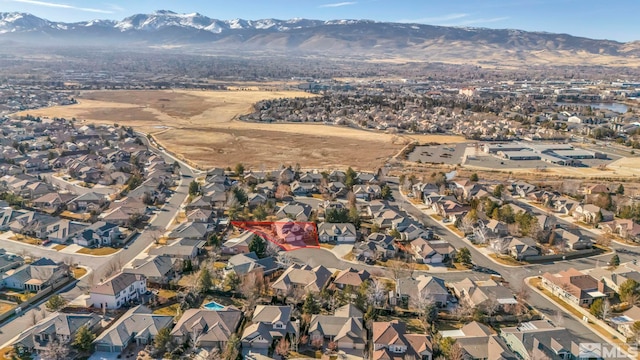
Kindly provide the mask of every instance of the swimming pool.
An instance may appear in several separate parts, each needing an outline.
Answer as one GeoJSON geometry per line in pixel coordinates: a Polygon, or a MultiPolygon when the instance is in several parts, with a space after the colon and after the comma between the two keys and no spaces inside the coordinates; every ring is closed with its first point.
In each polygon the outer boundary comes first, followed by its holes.
{"type": "Polygon", "coordinates": [[[221,310],[225,308],[226,307],[214,301],[212,301],[206,304],[202,306],[209,310],[221,310]]]}

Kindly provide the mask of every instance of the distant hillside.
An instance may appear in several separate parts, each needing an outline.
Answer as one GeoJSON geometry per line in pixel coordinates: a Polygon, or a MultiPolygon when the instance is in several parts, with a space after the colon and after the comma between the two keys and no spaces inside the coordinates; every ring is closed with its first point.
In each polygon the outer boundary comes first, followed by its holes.
{"type": "Polygon", "coordinates": [[[362,58],[401,58],[415,60],[496,64],[526,63],[545,64],[636,64],[639,60],[640,42],[623,43],[607,40],[598,40],[562,34],[479,28],[448,27],[419,24],[388,23],[365,20],[338,20],[326,21],[302,19],[280,20],[275,19],[245,20],[241,19],[227,20],[213,19],[197,13],[183,15],[163,10],[148,14],[136,14],[120,21],[96,20],[74,23],[54,22],[24,13],[0,13],[0,41],[5,44],[54,44],[62,46],[103,45],[129,47],[168,45],[202,50],[275,51],[293,51],[362,58]]]}

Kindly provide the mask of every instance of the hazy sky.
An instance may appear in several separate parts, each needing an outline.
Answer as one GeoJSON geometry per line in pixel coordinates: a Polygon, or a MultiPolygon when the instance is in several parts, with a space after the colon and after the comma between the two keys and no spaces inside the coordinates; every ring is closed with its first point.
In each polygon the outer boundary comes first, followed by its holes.
{"type": "Polygon", "coordinates": [[[410,22],[438,25],[520,29],[525,30],[563,33],[600,39],[609,39],[621,41],[640,40],[640,21],[636,20],[640,12],[640,0],[634,0],[453,0],[236,0],[28,0],[0,0],[0,11],[16,11],[27,12],[50,20],[70,22],[97,19],[120,19],[136,13],[149,13],[159,9],[171,10],[180,13],[198,12],[209,17],[220,19],[258,19],[267,18],[288,19],[297,17],[323,20],[334,19],[367,19],[379,21],[410,22]]]}

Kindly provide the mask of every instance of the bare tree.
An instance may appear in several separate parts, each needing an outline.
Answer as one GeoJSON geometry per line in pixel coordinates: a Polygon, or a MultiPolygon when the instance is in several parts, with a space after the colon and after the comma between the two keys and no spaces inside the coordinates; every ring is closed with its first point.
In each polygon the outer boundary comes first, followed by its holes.
{"type": "Polygon", "coordinates": [[[104,272],[104,278],[108,278],[113,275],[120,272],[121,271],[123,266],[121,258],[119,254],[117,254],[105,265],[104,272]]]}
{"type": "Polygon", "coordinates": [[[41,358],[44,360],[66,360],[69,356],[70,350],[68,344],[60,342],[56,340],[52,340],[46,346],[41,354],[41,358]]]}
{"type": "Polygon", "coordinates": [[[482,310],[489,318],[489,322],[493,323],[493,316],[498,312],[500,308],[500,304],[498,302],[495,298],[490,298],[486,300],[482,306],[482,310]]]}
{"type": "Polygon", "coordinates": [[[383,306],[386,292],[384,284],[381,281],[376,279],[372,283],[367,290],[367,301],[375,307],[379,308],[383,306]]]}
{"type": "Polygon", "coordinates": [[[448,355],[448,360],[464,360],[468,359],[468,357],[466,353],[460,344],[456,343],[451,347],[451,349],[448,355]]]}
{"type": "Polygon", "coordinates": [[[432,296],[426,291],[418,292],[417,296],[412,298],[412,307],[414,307],[420,318],[426,331],[429,329],[436,311],[436,304],[432,296]]]}
{"type": "Polygon", "coordinates": [[[290,350],[290,343],[287,339],[283,338],[277,344],[275,348],[275,352],[279,355],[284,358],[285,357],[289,354],[290,350]]]}

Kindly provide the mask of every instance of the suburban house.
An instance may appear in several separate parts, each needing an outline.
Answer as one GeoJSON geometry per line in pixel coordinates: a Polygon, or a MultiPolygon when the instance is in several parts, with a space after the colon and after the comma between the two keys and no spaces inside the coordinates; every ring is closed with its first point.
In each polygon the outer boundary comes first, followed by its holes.
{"type": "Polygon", "coordinates": [[[433,241],[429,241],[422,238],[419,238],[411,242],[411,248],[414,253],[414,257],[417,262],[428,264],[442,264],[454,258],[457,250],[447,242],[443,240],[433,241]]]}
{"type": "Polygon", "coordinates": [[[161,329],[172,327],[173,321],[173,316],[161,315],[153,314],[152,310],[142,305],[139,305],[130,309],[113,323],[94,340],[95,352],[120,353],[131,344],[138,346],[152,344],[155,337],[161,329]]]}
{"type": "Polygon", "coordinates": [[[463,217],[470,209],[469,205],[464,205],[452,200],[444,200],[446,201],[436,203],[434,206],[437,214],[447,221],[454,223],[459,219],[463,217]]]}
{"type": "Polygon", "coordinates": [[[312,315],[309,325],[309,344],[313,344],[319,341],[325,346],[330,342],[334,342],[338,349],[342,350],[354,356],[361,356],[362,358],[366,343],[366,333],[363,326],[363,313],[350,303],[335,310],[334,315],[312,315]]]}
{"type": "Polygon", "coordinates": [[[24,259],[20,256],[12,254],[8,254],[4,249],[0,249],[0,274],[3,274],[9,270],[15,269],[23,265],[24,265],[24,259]]]}
{"type": "Polygon", "coordinates": [[[352,289],[358,289],[365,282],[370,280],[371,274],[366,270],[359,270],[352,268],[349,268],[339,271],[332,284],[337,288],[342,290],[350,286],[352,289]]]}
{"type": "Polygon", "coordinates": [[[573,211],[573,217],[577,220],[590,224],[594,224],[600,222],[604,222],[611,221],[615,218],[613,212],[604,209],[592,204],[579,204],[573,211]]]}
{"type": "Polygon", "coordinates": [[[573,212],[576,207],[580,205],[580,203],[574,200],[562,197],[562,198],[557,199],[554,203],[554,211],[562,215],[572,215],[573,212]]]}
{"type": "Polygon", "coordinates": [[[419,238],[423,238],[428,240],[432,239],[434,234],[433,229],[429,228],[425,229],[421,225],[415,224],[411,224],[400,233],[401,237],[401,240],[406,241],[412,241],[419,238]]]}
{"type": "Polygon", "coordinates": [[[80,195],[69,201],[66,208],[70,211],[79,213],[98,212],[104,207],[107,202],[104,195],[93,192],[87,192],[87,193],[80,195]]]}
{"type": "Polygon", "coordinates": [[[365,241],[356,244],[353,251],[359,261],[374,261],[380,259],[392,258],[396,256],[397,249],[394,238],[392,236],[381,233],[371,233],[365,241]]]}
{"type": "Polygon", "coordinates": [[[250,324],[244,330],[241,340],[242,348],[254,352],[261,353],[266,355],[268,348],[281,339],[285,338],[288,334],[292,344],[295,344],[299,335],[300,325],[298,320],[292,321],[291,307],[287,306],[279,306],[257,305],[253,313],[253,317],[250,324]]]}
{"type": "Polygon", "coordinates": [[[548,320],[537,320],[519,324],[518,326],[502,328],[500,332],[500,336],[514,353],[516,353],[520,359],[577,359],[581,358],[599,360],[603,358],[596,354],[585,354],[576,341],[576,337],[565,328],[561,328],[556,326],[548,320]]]}
{"type": "Polygon", "coordinates": [[[584,189],[584,194],[588,195],[604,193],[606,194],[610,193],[610,190],[608,186],[603,184],[597,184],[595,185],[589,186],[584,189]]]}
{"type": "Polygon", "coordinates": [[[287,218],[303,222],[309,221],[312,212],[312,208],[308,205],[303,203],[295,202],[289,202],[280,207],[275,214],[278,219],[283,219],[287,218]]]}
{"type": "Polygon", "coordinates": [[[640,238],[640,224],[636,223],[633,219],[616,219],[616,220],[603,223],[599,223],[599,228],[609,234],[614,234],[620,236],[621,238],[637,242],[640,238]]]}
{"type": "Polygon", "coordinates": [[[508,245],[508,251],[511,256],[515,259],[519,261],[524,260],[528,257],[533,256],[537,256],[541,253],[536,246],[535,248],[535,241],[530,238],[512,238],[508,245]]]}
{"type": "Polygon", "coordinates": [[[225,274],[229,272],[233,272],[241,277],[252,272],[258,271],[264,276],[270,276],[281,267],[274,257],[270,256],[260,259],[253,251],[245,254],[238,254],[230,257],[224,270],[225,274]]]}
{"type": "Polygon", "coordinates": [[[246,231],[237,237],[233,237],[229,239],[222,244],[221,249],[222,254],[234,254],[249,253],[249,244],[255,234],[249,231],[246,231]]]}
{"type": "Polygon", "coordinates": [[[497,306],[500,310],[504,311],[505,307],[519,304],[511,290],[493,280],[477,281],[467,278],[465,280],[449,284],[453,291],[460,301],[466,302],[470,307],[484,309],[482,308],[497,306]]]}
{"type": "Polygon", "coordinates": [[[450,295],[445,285],[444,280],[431,276],[421,275],[415,278],[402,278],[398,280],[398,284],[395,296],[410,308],[415,308],[424,306],[424,302],[428,302],[440,307],[446,307],[450,295]]]}
{"type": "Polygon", "coordinates": [[[218,311],[203,309],[190,309],[186,310],[171,332],[172,338],[179,344],[184,344],[188,342],[192,342],[193,346],[207,348],[207,349],[218,348],[224,350],[229,339],[237,330],[242,319],[242,311],[231,307],[227,307],[218,311]]]}
{"type": "Polygon", "coordinates": [[[91,288],[90,293],[90,302],[95,308],[117,309],[133,301],[139,300],[141,295],[143,295],[147,290],[145,277],[141,275],[128,273],[119,273],[91,288]]]}
{"type": "Polygon", "coordinates": [[[609,320],[621,334],[628,338],[633,338],[637,335],[633,329],[634,322],[640,321],[640,307],[634,305],[630,308],[621,314],[611,318],[609,320]]]}
{"type": "Polygon", "coordinates": [[[633,280],[640,284],[640,266],[633,263],[624,263],[619,266],[614,268],[606,267],[598,267],[590,270],[588,274],[601,282],[605,285],[605,290],[609,290],[618,293],[622,284],[628,280],[633,280]]]}
{"type": "Polygon", "coordinates": [[[207,239],[208,237],[214,229],[214,225],[209,223],[193,222],[184,222],[179,225],[174,229],[171,232],[167,237],[172,238],[199,239],[200,240],[207,239]]]}
{"type": "Polygon", "coordinates": [[[66,204],[69,201],[75,197],[74,195],[55,192],[52,192],[41,196],[31,201],[32,206],[40,209],[44,211],[52,213],[62,209],[66,204]]]}
{"type": "Polygon", "coordinates": [[[503,237],[508,235],[508,231],[507,224],[503,222],[492,219],[486,221],[482,220],[478,221],[477,225],[474,229],[474,233],[477,243],[488,243],[492,239],[503,237]]]}
{"type": "Polygon", "coordinates": [[[350,223],[327,223],[323,222],[318,225],[318,233],[319,241],[324,243],[328,242],[341,243],[354,243],[357,238],[357,234],[356,229],[354,225],[350,223]]]}
{"type": "Polygon", "coordinates": [[[169,245],[155,248],[149,250],[149,255],[168,256],[180,260],[182,265],[185,261],[190,261],[193,265],[198,265],[199,256],[206,251],[204,247],[206,243],[204,240],[192,239],[178,239],[169,245]]]}
{"type": "Polygon", "coordinates": [[[166,255],[154,255],[139,259],[134,259],[130,265],[122,270],[126,273],[140,275],[147,279],[148,282],[155,284],[165,285],[179,276],[176,269],[178,266],[177,259],[166,255]]]}
{"type": "Polygon", "coordinates": [[[73,236],[72,240],[75,244],[86,247],[95,247],[114,246],[120,239],[121,233],[117,224],[110,223],[103,221],[99,221],[90,225],[73,236]]]}
{"type": "Polygon", "coordinates": [[[448,337],[456,340],[456,344],[460,345],[468,358],[475,359],[482,359],[491,360],[495,359],[504,360],[520,360],[509,348],[503,339],[496,334],[487,326],[476,321],[473,321],[456,330],[440,331],[441,335],[444,339],[448,337]]]}
{"type": "Polygon", "coordinates": [[[42,258],[29,264],[25,264],[19,267],[5,271],[2,275],[2,286],[5,288],[24,290],[32,292],[37,292],[47,287],[57,285],[65,281],[69,275],[68,266],[62,263],[57,263],[47,258],[42,258]]]}
{"type": "Polygon", "coordinates": [[[593,247],[593,243],[590,238],[584,237],[564,229],[556,229],[553,233],[554,245],[562,244],[565,249],[570,250],[580,250],[589,249],[593,247]]]}
{"type": "Polygon", "coordinates": [[[550,291],[555,295],[568,302],[581,307],[589,307],[595,299],[599,299],[606,298],[605,289],[605,284],[597,280],[590,275],[584,273],[573,268],[553,274],[547,272],[542,275],[542,284],[546,289],[550,291]]]}
{"type": "Polygon", "coordinates": [[[422,334],[411,334],[407,333],[406,324],[397,320],[387,322],[373,322],[372,329],[372,334],[373,352],[371,355],[371,360],[387,360],[407,358],[409,357],[422,360],[432,360],[433,352],[430,336],[422,334]]]}
{"type": "Polygon", "coordinates": [[[271,287],[280,292],[286,294],[290,292],[299,290],[306,294],[308,292],[319,293],[328,283],[332,275],[332,273],[325,267],[321,265],[314,268],[308,265],[302,265],[294,264],[284,271],[282,275],[272,283],[271,287]]]}
{"type": "Polygon", "coordinates": [[[95,331],[100,325],[101,316],[91,313],[86,314],[64,313],[55,312],[46,317],[38,322],[33,326],[20,333],[12,345],[19,351],[33,352],[40,353],[45,350],[48,344],[53,341],[61,343],[67,343],[73,341],[78,330],[84,326],[90,330],[95,331]]]}
{"type": "Polygon", "coordinates": [[[381,187],[378,185],[371,185],[365,184],[367,185],[354,185],[352,190],[357,199],[361,199],[369,201],[375,199],[380,199],[382,194],[381,191],[381,187]]]}

